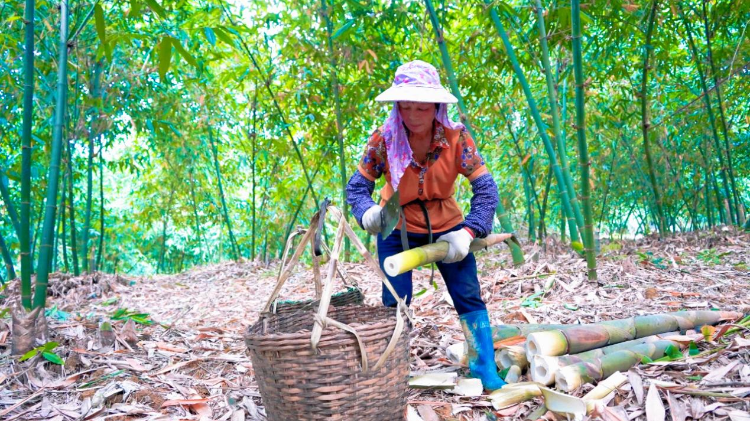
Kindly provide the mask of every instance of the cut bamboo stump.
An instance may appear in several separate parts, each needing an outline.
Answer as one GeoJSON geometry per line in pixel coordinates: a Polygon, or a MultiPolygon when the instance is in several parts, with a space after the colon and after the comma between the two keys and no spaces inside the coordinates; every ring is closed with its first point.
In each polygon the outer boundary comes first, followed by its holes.
{"type": "MultiPolygon", "coordinates": [[[[414,269],[420,266],[441,261],[445,258],[448,252],[449,246],[448,242],[438,242],[408,250],[386,258],[383,265],[386,273],[390,276],[396,276],[414,269]]],[[[511,238],[512,234],[491,234],[484,238],[478,238],[473,240],[470,246],[470,251],[473,252],[495,245],[511,238]]]]}

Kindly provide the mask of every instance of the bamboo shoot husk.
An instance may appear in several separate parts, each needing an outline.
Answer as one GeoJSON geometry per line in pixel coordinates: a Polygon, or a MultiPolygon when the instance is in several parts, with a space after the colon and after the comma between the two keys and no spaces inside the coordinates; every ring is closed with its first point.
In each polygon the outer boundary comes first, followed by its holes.
{"type": "Polygon", "coordinates": [[[466,342],[461,342],[451,345],[446,348],[446,356],[452,363],[457,364],[467,365],[467,359],[466,352],[467,354],[466,346],[466,342]]]}
{"type": "Polygon", "coordinates": [[[581,362],[589,361],[620,350],[629,349],[637,345],[645,343],[650,343],[659,340],[667,336],[679,333],[680,332],[669,332],[664,334],[651,336],[632,340],[599,348],[576,354],[559,356],[551,356],[535,355],[530,363],[530,374],[533,381],[548,386],[554,384],[556,372],[561,368],[569,365],[581,362]]]}
{"type": "Polygon", "coordinates": [[[655,315],[637,316],[632,318],[587,325],[576,325],[575,328],[562,329],[554,331],[530,333],[527,337],[527,359],[531,361],[534,355],[555,355],[573,354],[629,340],[677,330],[692,329],[702,325],[711,325],[726,320],[735,320],[740,318],[743,314],[736,312],[686,311],[655,315]],[[631,337],[633,330],[635,334],[631,337]]]}
{"type": "Polygon", "coordinates": [[[616,371],[604,380],[598,383],[596,387],[586,394],[582,398],[586,405],[587,414],[591,414],[595,407],[597,401],[603,399],[618,388],[628,380],[627,376],[626,376],[619,371],[616,371]]]}
{"type": "Polygon", "coordinates": [[[498,367],[503,369],[515,366],[519,367],[519,369],[523,370],[529,366],[524,347],[520,346],[508,346],[495,351],[495,360],[498,367]]]}
{"type": "Polygon", "coordinates": [[[542,394],[540,387],[537,383],[531,382],[523,382],[519,383],[509,384],[493,392],[489,395],[489,399],[496,410],[504,408],[541,396],[542,394]]]}
{"type": "MultiPolygon", "coordinates": [[[[414,269],[419,266],[441,261],[445,258],[448,252],[449,246],[448,242],[438,242],[411,249],[386,258],[383,265],[386,273],[391,276],[396,276],[414,269]]],[[[491,234],[484,238],[477,238],[472,241],[470,245],[470,251],[474,252],[502,242],[512,237],[512,234],[491,234]]]]}
{"type": "Polygon", "coordinates": [[[622,350],[588,361],[569,365],[560,369],[556,375],[556,386],[559,390],[568,391],[576,389],[585,383],[596,381],[612,375],[617,371],[626,371],[639,363],[644,355],[654,360],[663,357],[668,346],[679,346],[678,343],[666,340],[660,340],[654,342],[637,345],[629,350],[622,350]]]}

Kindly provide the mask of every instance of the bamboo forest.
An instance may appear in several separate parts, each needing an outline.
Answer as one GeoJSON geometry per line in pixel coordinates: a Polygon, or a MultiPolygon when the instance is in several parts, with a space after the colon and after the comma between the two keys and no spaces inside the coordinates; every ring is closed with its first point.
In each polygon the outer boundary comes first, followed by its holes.
{"type": "Polygon", "coordinates": [[[734,0],[473,0],[111,0],[5,0],[0,9],[0,420],[405,420],[589,419],[622,420],[750,420],[750,2],[734,0]]]}

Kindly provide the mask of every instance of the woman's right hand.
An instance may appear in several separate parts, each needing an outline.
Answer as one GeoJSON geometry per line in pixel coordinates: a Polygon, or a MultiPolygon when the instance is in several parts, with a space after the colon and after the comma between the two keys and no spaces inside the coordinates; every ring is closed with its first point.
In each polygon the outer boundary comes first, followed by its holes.
{"type": "Polygon", "coordinates": [[[371,234],[376,235],[381,232],[381,218],[380,214],[382,208],[378,205],[374,205],[367,210],[364,214],[362,218],[362,224],[365,230],[371,234]]]}

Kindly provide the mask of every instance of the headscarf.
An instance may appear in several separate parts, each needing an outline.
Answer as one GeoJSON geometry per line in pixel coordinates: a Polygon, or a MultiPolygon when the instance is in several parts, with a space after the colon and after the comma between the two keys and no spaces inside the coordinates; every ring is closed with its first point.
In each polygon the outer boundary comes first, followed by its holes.
{"type": "MultiPolygon", "coordinates": [[[[392,186],[396,191],[402,177],[412,160],[412,153],[405,127],[398,108],[398,102],[393,102],[392,110],[383,127],[382,133],[385,141],[392,186]]],[[[420,60],[416,60],[400,66],[397,70],[392,87],[405,84],[417,87],[442,88],[439,76],[434,66],[420,60]]],[[[445,127],[456,130],[461,130],[465,127],[462,123],[453,121],[448,117],[447,104],[442,104],[436,112],[435,119],[445,127]]],[[[419,102],[419,97],[408,100],[419,102]]]]}

